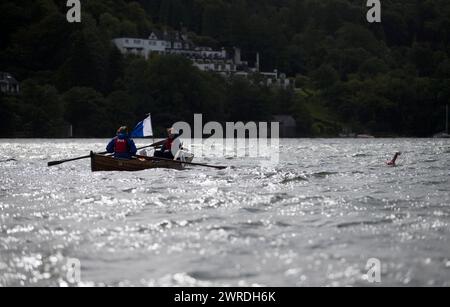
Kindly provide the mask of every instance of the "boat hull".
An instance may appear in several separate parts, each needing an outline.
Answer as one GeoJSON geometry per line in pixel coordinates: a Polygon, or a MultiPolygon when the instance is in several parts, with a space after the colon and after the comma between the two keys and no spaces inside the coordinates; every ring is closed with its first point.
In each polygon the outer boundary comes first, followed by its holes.
{"type": "Polygon", "coordinates": [[[186,169],[183,164],[166,161],[156,161],[141,159],[133,159],[129,160],[117,159],[113,157],[95,154],[91,154],[91,168],[93,172],[121,171],[126,172],[134,172],[141,171],[149,169],[155,169],[160,168],[180,170],[186,169]]]}

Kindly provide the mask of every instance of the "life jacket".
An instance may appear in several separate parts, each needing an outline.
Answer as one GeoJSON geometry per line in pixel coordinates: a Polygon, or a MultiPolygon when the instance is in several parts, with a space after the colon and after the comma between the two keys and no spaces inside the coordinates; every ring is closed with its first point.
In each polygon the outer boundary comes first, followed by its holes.
{"type": "Polygon", "coordinates": [[[123,139],[117,138],[115,140],[114,148],[114,152],[117,153],[121,154],[124,153],[128,153],[129,151],[128,147],[128,143],[127,139],[123,139]]]}
{"type": "Polygon", "coordinates": [[[167,139],[163,147],[163,151],[171,151],[172,145],[172,144],[174,141],[174,139],[169,139],[171,138],[167,139]]]}

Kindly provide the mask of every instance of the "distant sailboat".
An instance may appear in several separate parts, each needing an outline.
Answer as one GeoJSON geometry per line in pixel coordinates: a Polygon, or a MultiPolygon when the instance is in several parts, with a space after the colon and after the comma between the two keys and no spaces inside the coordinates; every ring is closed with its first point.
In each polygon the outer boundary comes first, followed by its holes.
{"type": "Polygon", "coordinates": [[[439,133],[435,135],[434,134],[434,138],[450,138],[449,132],[448,119],[449,109],[447,104],[446,106],[446,128],[444,132],[439,133]]]}

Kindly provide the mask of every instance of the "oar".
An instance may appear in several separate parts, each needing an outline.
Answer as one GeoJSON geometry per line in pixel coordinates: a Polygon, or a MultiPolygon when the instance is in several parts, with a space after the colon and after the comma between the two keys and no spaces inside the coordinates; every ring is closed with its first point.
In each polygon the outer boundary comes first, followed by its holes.
{"type": "MultiPolygon", "coordinates": [[[[84,156],[71,159],[64,160],[58,161],[53,161],[48,163],[48,167],[59,165],[65,163],[79,160],[86,159],[91,157],[91,155],[86,155],[88,156],[84,156]]],[[[102,153],[100,154],[106,154],[106,152],[102,153]]]]}
{"type": "Polygon", "coordinates": [[[162,161],[174,163],[178,164],[182,164],[195,166],[199,166],[217,169],[220,170],[222,170],[228,168],[227,166],[217,166],[199,163],[186,162],[175,160],[168,159],[162,158],[153,157],[141,156],[135,156],[138,158],[142,158],[148,160],[162,161]]]}
{"type": "MultiPolygon", "coordinates": [[[[59,165],[64,163],[71,162],[79,160],[87,159],[91,157],[91,155],[86,155],[88,156],[84,156],[70,159],[58,161],[53,161],[48,163],[48,167],[59,165]]],[[[159,142],[148,146],[137,148],[137,150],[140,150],[152,147],[155,147],[160,145],[159,142]]],[[[103,153],[98,153],[101,155],[107,154],[109,152],[101,152],[103,153]]]]}

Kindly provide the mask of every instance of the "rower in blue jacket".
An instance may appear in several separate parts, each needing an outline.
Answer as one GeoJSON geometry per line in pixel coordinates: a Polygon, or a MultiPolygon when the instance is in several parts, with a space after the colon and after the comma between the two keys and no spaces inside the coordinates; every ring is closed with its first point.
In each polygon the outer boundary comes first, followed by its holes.
{"type": "Polygon", "coordinates": [[[129,136],[127,127],[125,126],[119,128],[117,132],[117,136],[110,141],[106,149],[108,153],[113,153],[115,158],[124,159],[130,159],[137,154],[137,150],[136,146],[134,142],[129,136]]]}

